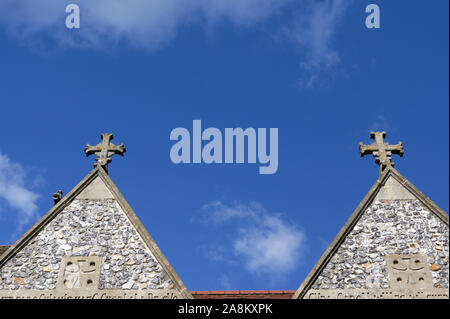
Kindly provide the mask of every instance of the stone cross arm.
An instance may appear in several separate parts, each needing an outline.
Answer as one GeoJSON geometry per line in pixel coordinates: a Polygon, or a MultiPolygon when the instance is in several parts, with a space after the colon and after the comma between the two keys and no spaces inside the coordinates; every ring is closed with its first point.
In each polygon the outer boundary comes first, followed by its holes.
{"type": "Polygon", "coordinates": [[[375,140],[372,144],[366,145],[361,142],[359,144],[359,149],[361,157],[368,155],[374,155],[376,163],[380,165],[381,170],[388,166],[394,166],[394,163],[392,161],[392,155],[395,154],[400,155],[401,158],[404,154],[404,150],[402,142],[400,142],[395,145],[391,145],[383,141],[386,136],[386,132],[371,132],[370,138],[375,140]]]}
{"type": "Polygon", "coordinates": [[[101,136],[102,142],[95,146],[88,144],[87,145],[84,150],[87,157],[93,154],[96,155],[94,167],[98,165],[102,166],[107,172],[107,165],[112,161],[111,156],[117,154],[123,156],[126,150],[123,144],[117,145],[112,144],[111,141],[114,137],[112,133],[102,133],[101,136]]]}

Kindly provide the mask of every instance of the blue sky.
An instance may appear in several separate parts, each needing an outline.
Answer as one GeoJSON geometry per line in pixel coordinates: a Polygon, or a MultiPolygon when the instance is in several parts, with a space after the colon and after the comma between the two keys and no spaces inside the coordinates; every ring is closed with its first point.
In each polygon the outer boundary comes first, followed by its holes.
{"type": "Polygon", "coordinates": [[[102,132],[114,132],[114,144],[124,143],[127,149],[124,159],[116,156],[109,168],[111,177],[189,290],[262,289],[296,289],[376,180],[379,170],[372,157],[359,158],[358,142],[370,143],[370,130],[386,130],[388,143],[404,142],[405,157],[394,159],[397,169],[447,213],[449,206],[449,94],[448,1],[243,0],[239,1],[152,1],[78,1],[81,12],[81,29],[66,30],[64,8],[71,1],[0,0],[0,244],[11,244],[52,207],[51,195],[60,188],[66,195],[91,169],[94,158],[86,158],[82,150],[86,144],[96,145],[102,132]],[[192,130],[193,119],[200,119],[205,127],[279,128],[279,166],[276,175],[259,175],[257,164],[173,164],[169,158],[171,130],[179,126],[192,130]],[[381,10],[381,29],[367,29],[365,7],[371,3],[377,3],[381,10]]]}

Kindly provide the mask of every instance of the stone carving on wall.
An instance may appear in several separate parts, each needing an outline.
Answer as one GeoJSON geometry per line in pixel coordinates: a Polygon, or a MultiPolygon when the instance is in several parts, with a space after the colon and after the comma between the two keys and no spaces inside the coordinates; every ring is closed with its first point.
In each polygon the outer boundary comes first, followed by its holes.
{"type": "Polygon", "coordinates": [[[59,287],[65,289],[74,289],[78,288],[89,289],[97,289],[100,275],[101,257],[92,256],[90,257],[64,257],[61,262],[60,272],[58,284],[59,287]]]}
{"type": "Polygon", "coordinates": [[[406,289],[411,288],[420,289],[432,287],[432,280],[428,265],[426,256],[418,254],[410,255],[394,255],[396,254],[386,256],[386,262],[390,279],[391,288],[406,289]]]}

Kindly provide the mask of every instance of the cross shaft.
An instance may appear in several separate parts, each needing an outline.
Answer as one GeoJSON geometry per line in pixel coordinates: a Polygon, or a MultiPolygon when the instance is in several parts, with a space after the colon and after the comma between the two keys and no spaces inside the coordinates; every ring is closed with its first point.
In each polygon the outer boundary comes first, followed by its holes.
{"type": "Polygon", "coordinates": [[[361,157],[368,155],[372,155],[375,157],[375,161],[380,167],[380,174],[386,167],[390,166],[393,167],[394,163],[392,160],[392,155],[395,154],[400,155],[402,158],[404,152],[402,141],[395,145],[391,145],[383,141],[386,136],[386,132],[371,132],[370,138],[376,140],[372,144],[366,145],[361,142],[359,144],[359,149],[361,157]]]}
{"type": "Polygon", "coordinates": [[[111,140],[115,137],[110,133],[103,133],[100,135],[102,142],[95,146],[87,145],[84,150],[87,156],[94,154],[96,155],[94,167],[97,167],[99,164],[107,173],[107,168],[108,164],[112,161],[111,156],[117,154],[123,156],[126,150],[123,144],[117,146],[111,143],[111,140]]]}

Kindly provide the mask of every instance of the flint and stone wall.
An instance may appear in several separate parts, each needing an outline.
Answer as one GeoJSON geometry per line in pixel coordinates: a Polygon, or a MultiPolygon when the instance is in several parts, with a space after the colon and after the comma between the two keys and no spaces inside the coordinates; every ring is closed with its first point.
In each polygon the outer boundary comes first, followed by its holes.
{"type": "Polygon", "coordinates": [[[341,246],[314,283],[311,289],[387,289],[392,288],[386,264],[385,257],[392,254],[403,255],[411,255],[420,254],[426,257],[427,267],[431,273],[432,283],[433,288],[449,288],[449,228],[440,219],[423,207],[418,200],[391,200],[389,201],[376,201],[369,207],[346,238],[341,246]]]}
{"type": "Polygon", "coordinates": [[[80,256],[100,256],[102,260],[98,289],[131,289],[135,290],[173,288],[172,284],[126,216],[116,201],[112,199],[96,201],[80,199],[76,199],[48,224],[42,232],[31,241],[13,258],[6,263],[0,270],[0,289],[27,289],[52,290],[56,288],[58,281],[58,277],[63,257],[80,256]]]}

